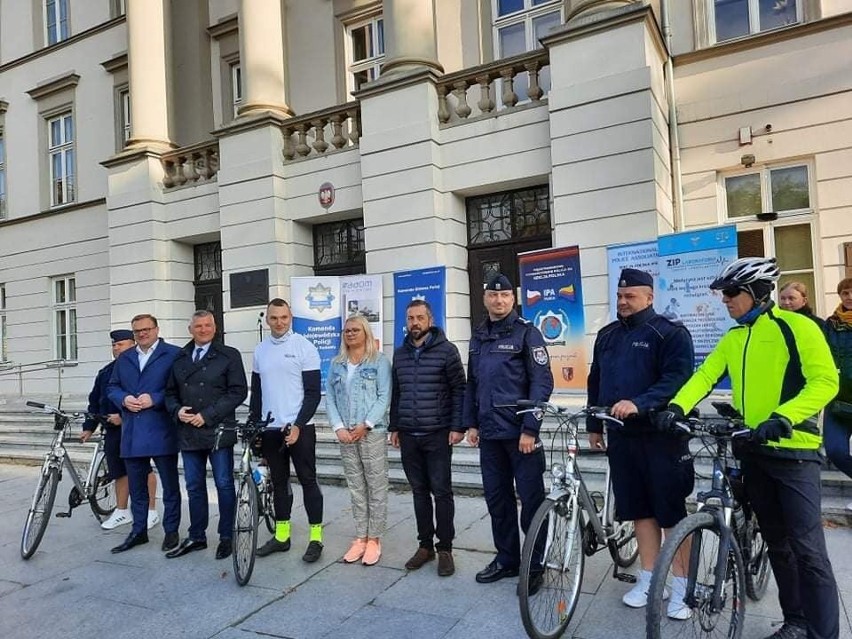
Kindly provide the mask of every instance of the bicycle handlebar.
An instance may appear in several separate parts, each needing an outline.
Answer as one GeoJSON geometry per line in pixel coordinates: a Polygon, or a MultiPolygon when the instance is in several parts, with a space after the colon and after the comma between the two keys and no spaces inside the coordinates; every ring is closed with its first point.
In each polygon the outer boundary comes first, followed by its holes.
{"type": "MultiPolygon", "coordinates": [[[[565,416],[570,410],[565,407],[559,407],[551,403],[525,399],[519,399],[515,402],[515,406],[522,408],[518,413],[538,411],[557,416],[565,416]]],[[[624,421],[614,417],[610,413],[610,407],[598,406],[587,406],[571,415],[571,417],[579,417],[583,415],[587,415],[618,426],[624,426],[624,421]]]]}

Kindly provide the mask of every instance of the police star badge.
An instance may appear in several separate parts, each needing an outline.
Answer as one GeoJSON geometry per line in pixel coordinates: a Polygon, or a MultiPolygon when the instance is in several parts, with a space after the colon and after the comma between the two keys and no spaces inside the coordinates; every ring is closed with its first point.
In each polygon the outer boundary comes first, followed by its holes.
{"type": "Polygon", "coordinates": [[[532,357],[536,364],[543,366],[547,365],[549,361],[548,355],[545,347],[541,346],[532,348],[532,357]]]}
{"type": "Polygon", "coordinates": [[[321,282],[314,286],[309,286],[309,292],[305,298],[308,303],[309,310],[316,310],[320,312],[331,309],[332,302],[335,298],[330,287],[323,286],[321,282]]]}

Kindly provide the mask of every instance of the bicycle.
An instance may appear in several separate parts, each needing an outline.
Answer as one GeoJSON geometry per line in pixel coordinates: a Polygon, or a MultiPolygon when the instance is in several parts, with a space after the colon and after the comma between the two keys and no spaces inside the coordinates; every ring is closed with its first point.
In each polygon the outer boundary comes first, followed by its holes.
{"type": "Polygon", "coordinates": [[[252,574],[256,555],[258,526],[261,516],[269,532],[274,534],[275,528],[273,485],[268,473],[255,473],[252,467],[252,458],[255,444],[272,421],[272,417],[270,413],[265,420],[257,421],[249,419],[242,425],[238,424],[234,427],[220,426],[217,430],[217,445],[222,434],[229,430],[236,430],[242,444],[239,469],[239,480],[233,526],[233,551],[232,555],[234,572],[237,583],[241,586],[248,584],[252,574]]]}
{"type": "Polygon", "coordinates": [[[579,447],[578,433],[580,417],[592,416],[614,425],[622,425],[621,421],[608,414],[608,408],[587,407],[573,414],[549,403],[520,400],[516,406],[529,408],[518,412],[534,411],[556,417],[560,422],[551,445],[551,485],[549,493],[535,514],[525,537],[521,560],[519,586],[519,602],[522,621],[527,634],[534,639],[553,639],[561,636],[569,624],[578,602],[584,569],[584,558],[604,549],[609,551],[613,561],[613,577],[624,582],[635,582],[635,576],[619,571],[635,563],[638,553],[633,523],[617,521],[609,466],[606,473],[604,494],[590,493],[576,463],[579,447]],[[553,458],[557,453],[565,457],[554,463],[553,458]],[[561,437],[562,446],[556,448],[557,439],[561,437]]]}
{"type": "Polygon", "coordinates": [[[745,595],[756,602],[765,594],[770,574],[767,546],[761,535],[757,520],[745,497],[741,474],[729,451],[729,443],[735,440],[749,442],[751,433],[736,410],[727,403],[712,403],[720,417],[688,418],[675,423],[685,437],[701,439],[707,448],[714,448],[710,490],[697,493],[697,511],[679,522],[667,538],[655,565],[649,590],[646,617],[646,635],[651,639],[677,635],[702,637],[721,636],[736,639],[742,635],[745,610],[745,595]],[[683,602],[672,617],[663,609],[667,583],[677,561],[681,579],[685,578],[683,602]]]}
{"type": "MultiPolygon", "coordinates": [[[[85,417],[86,413],[67,413],[51,406],[29,400],[26,405],[53,414],[55,435],[49,451],[45,456],[33,500],[27,516],[22,536],[20,552],[23,559],[27,560],[34,554],[43,538],[52,511],[59,482],[62,478],[63,467],[67,470],[74,484],[69,494],[67,512],[57,512],[56,517],[69,518],[73,509],[87,501],[99,523],[110,516],[115,508],[114,485],[110,477],[104,452],[103,436],[90,438],[89,442],[96,443],[84,480],[72,463],[64,444],[71,423],[85,417]]],[[[96,419],[100,416],[90,416],[96,419]]]]}

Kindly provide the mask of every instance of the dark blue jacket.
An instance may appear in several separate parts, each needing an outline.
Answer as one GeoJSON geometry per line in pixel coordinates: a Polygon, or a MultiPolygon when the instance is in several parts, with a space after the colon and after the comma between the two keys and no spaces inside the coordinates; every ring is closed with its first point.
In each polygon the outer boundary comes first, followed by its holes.
{"type": "MultiPolygon", "coordinates": [[[[608,406],[625,399],[632,401],[638,408],[640,415],[626,421],[624,433],[648,431],[653,428],[647,415],[647,411],[663,409],[692,375],[694,363],[694,351],[690,333],[683,325],[659,315],[651,307],[611,323],[600,330],[595,342],[592,365],[588,379],[588,404],[592,406],[608,406]]],[[[587,431],[600,433],[603,429],[600,420],[589,417],[587,421],[587,431]]]]}
{"type": "MultiPolygon", "coordinates": [[[[107,388],[112,372],[114,365],[114,361],[108,364],[99,371],[96,377],[91,391],[88,397],[87,413],[94,415],[105,416],[111,414],[121,414],[121,408],[113,403],[109,398],[107,394],[107,388]]],[[[82,426],[83,431],[94,431],[100,423],[106,428],[118,430],[120,427],[108,423],[104,420],[97,421],[91,417],[87,417],[82,426]]]]}
{"type": "Polygon", "coordinates": [[[140,373],[137,348],[128,349],[117,358],[108,386],[108,398],[115,404],[121,406],[122,428],[121,457],[148,457],[177,454],[178,450],[176,425],[165,408],[165,390],[173,363],[180,351],[179,347],[160,340],[144,369],[140,373]],[[153,407],[134,413],[124,408],[124,399],[129,395],[137,396],[147,392],[153,400],[153,407]]]}
{"type": "Polygon", "coordinates": [[[554,383],[544,339],[538,329],[512,311],[507,317],[494,323],[487,319],[475,329],[469,345],[468,379],[464,405],[464,426],[470,428],[478,428],[481,439],[518,439],[522,433],[538,436],[541,422],[531,413],[516,415],[517,407],[513,406],[518,399],[527,399],[535,401],[548,401],[552,392],[554,383]]]}
{"type": "Polygon", "coordinates": [[[429,336],[420,349],[416,349],[409,336],[400,347],[395,350],[393,361],[393,383],[390,413],[389,430],[394,431],[425,433],[445,429],[464,432],[465,428],[462,419],[462,413],[465,390],[465,374],[458,350],[454,344],[448,341],[441,328],[431,327],[429,336]]]}
{"type": "Polygon", "coordinates": [[[844,323],[837,315],[833,315],[828,318],[825,328],[825,335],[839,372],[839,392],[836,399],[842,401],[852,403],[852,324],[844,323]]]}

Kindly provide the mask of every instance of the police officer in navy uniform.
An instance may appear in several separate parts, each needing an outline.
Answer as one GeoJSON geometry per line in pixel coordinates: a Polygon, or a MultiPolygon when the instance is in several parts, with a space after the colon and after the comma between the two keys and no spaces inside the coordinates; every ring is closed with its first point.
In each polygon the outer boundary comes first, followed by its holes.
{"type": "MultiPolygon", "coordinates": [[[[693,489],[694,473],[687,441],[667,432],[659,432],[649,416],[649,411],[665,409],[671,399],[690,377],[693,369],[694,354],[691,336],[683,325],[656,313],[653,307],[653,277],[642,270],[627,268],[620,273],[617,296],[617,320],[604,327],[597,335],[588,382],[588,405],[611,406],[611,415],[625,421],[624,427],[608,432],[609,445],[605,448],[601,421],[590,416],[587,420],[590,447],[607,450],[615,495],[617,517],[624,521],[634,521],[641,566],[635,587],[623,596],[623,602],[632,608],[645,606],[652,569],[661,545],[661,529],[673,528],[686,514],[685,499],[693,489]]],[[[669,604],[669,616],[682,619],[688,612],[674,591],[669,604]]],[[[673,583],[673,591],[683,584],[673,583]]]]}
{"type": "Polygon", "coordinates": [[[484,293],[484,304],[489,317],[474,330],[469,349],[468,380],[465,394],[464,417],[468,442],[480,448],[480,463],[487,506],[492,523],[492,534],[497,554],[494,560],[475,576],[478,583],[489,583],[518,575],[521,549],[515,489],[521,500],[521,528],[526,532],[537,509],[545,497],[543,477],[546,461],[539,437],[540,421],[533,413],[517,414],[516,400],[548,401],[553,389],[553,378],[543,337],[537,328],[516,314],[514,290],[507,276],[498,274],[487,283],[484,293]]]}

